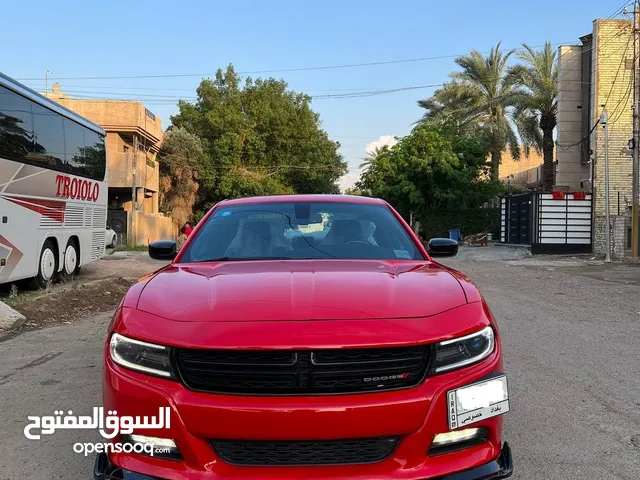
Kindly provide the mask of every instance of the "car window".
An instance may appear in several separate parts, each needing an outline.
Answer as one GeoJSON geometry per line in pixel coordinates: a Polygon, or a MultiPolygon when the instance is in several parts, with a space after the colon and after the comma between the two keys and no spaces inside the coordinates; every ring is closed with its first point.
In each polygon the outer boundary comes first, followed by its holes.
{"type": "Polygon", "coordinates": [[[403,259],[423,259],[422,255],[406,231],[389,209],[383,205],[334,202],[280,202],[248,205],[223,206],[216,209],[196,235],[181,258],[181,262],[200,262],[218,259],[231,260],[256,259],[403,259]]]}

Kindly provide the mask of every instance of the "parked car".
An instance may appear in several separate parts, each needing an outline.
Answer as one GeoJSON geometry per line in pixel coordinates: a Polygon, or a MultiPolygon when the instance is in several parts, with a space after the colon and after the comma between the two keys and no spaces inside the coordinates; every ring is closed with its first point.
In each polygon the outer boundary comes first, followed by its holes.
{"type": "Polygon", "coordinates": [[[116,232],[107,225],[106,228],[106,236],[105,245],[108,247],[112,248],[116,246],[117,236],[116,232]]]}
{"type": "Polygon", "coordinates": [[[510,410],[499,329],[490,309],[476,287],[464,274],[435,262],[434,258],[456,255],[458,242],[448,239],[431,239],[427,250],[392,206],[379,199],[333,195],[290,195],[221,201],[202,219],[179,252],[173,241],[158,241],[149,246],[150,257],[170,263],[132,285],[109,325],[104,354],[103,410],[145,419],[145,425],[121,433],[114,440],[129,448],[97,455],[94,478],[179,479],[406,479],[486,480],[510,477],[513,467],[510,446],[502,440],[503,414],[510,410]],[[325,234],[307,226],[321,213],[325,234]],[[156,424],[146,424],[147,418],[157,418],[164,407],[169,413],[156,424]]]}

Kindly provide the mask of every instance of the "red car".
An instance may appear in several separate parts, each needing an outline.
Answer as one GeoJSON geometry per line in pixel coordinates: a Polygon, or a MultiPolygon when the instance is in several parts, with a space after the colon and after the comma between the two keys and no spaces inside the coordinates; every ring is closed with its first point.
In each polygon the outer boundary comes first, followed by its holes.
{"type": "Polygon", "coordinates": [[[99,454],[94,469],[95,479],[297,479],[338,480],[499,479],[511,476],[513,468],[509,445],[502,441],[503,414],[509,410],[507,380],[503,370],[500,336],[493,315],[475,285],[463,274],[434,262],[431,257],[456,255],[458,246],[453,239],[432,239],[427,250],[398,213],[383,200],[339,195],[295,195],[237,199],[218,203],[196,227],[178,253],[174,242],[156,242],[148,248],[151,257],[172,263],[136,283],[125,296],[109,327],[104,354],[103,407],[122,416],[156,417],[166,407],[167,423],[144,424],[115,437],[112,442],[131,447],[99,454]]]}

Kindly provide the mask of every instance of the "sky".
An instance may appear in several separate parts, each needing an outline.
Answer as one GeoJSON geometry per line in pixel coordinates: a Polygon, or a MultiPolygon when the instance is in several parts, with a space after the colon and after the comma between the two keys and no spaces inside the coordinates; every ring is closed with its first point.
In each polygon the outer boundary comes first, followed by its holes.
{"type": "MultiPolygon", "coordinates": [[[[626,3],[622,0],[541,0],[530,2],[500,0],[460,0],[456,2],[428,0],[341,0],[304,1],[286,0],[227,2],[208,0],[135,0],[84,1],[2,0],[3,47],[0,51],[0,71],[42,92],[45,87],[45,71],[49,70],[48,85],[58,81],[64,93],[87,97],[140,99],[162,119],[163,129],[169,125],[178,98],[193,99],[198,82],[231,63],[239,73],[254,72],[250,76],[284,78],[292,89],[314,96],[441,84],[456,67],[454,57],[475,49],[484,52],[500,42],[503,49],[518,48],[523,42],[540,47],[547,41],[557,44],[578,43],[578,37],[591,32],[593,19],[610,17],[626,3]],[[164,76],[159,78],[113,78],[89,79],[85,77],[164,76]],[[324,68],[358,64],[348,68],[324,68]]],[[[422,113],[416,102],[431,95],[436,86],[357,98],[315,98],[311,107],[321,115],[322,125],[332,139],[338,141],[351,171],[339,181],[343,188],[350,186],[359,178],[358,166],[375,145],[392,142],[393,137],[407,135],[422,113]]]]}

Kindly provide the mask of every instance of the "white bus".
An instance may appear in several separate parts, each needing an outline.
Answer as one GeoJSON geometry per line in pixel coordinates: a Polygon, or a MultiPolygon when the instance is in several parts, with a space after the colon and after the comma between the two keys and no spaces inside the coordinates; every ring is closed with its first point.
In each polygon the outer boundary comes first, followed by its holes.
{"type": "Polygon", "coordinates": [[[0,284],[26,279],[36,288],[44,288],[55,279],[70,277],[78,273],[80,267],[102,257],[105,251],[107,199],[107,167],[104,129],[10,78],[0,73],[0,284]]]}

